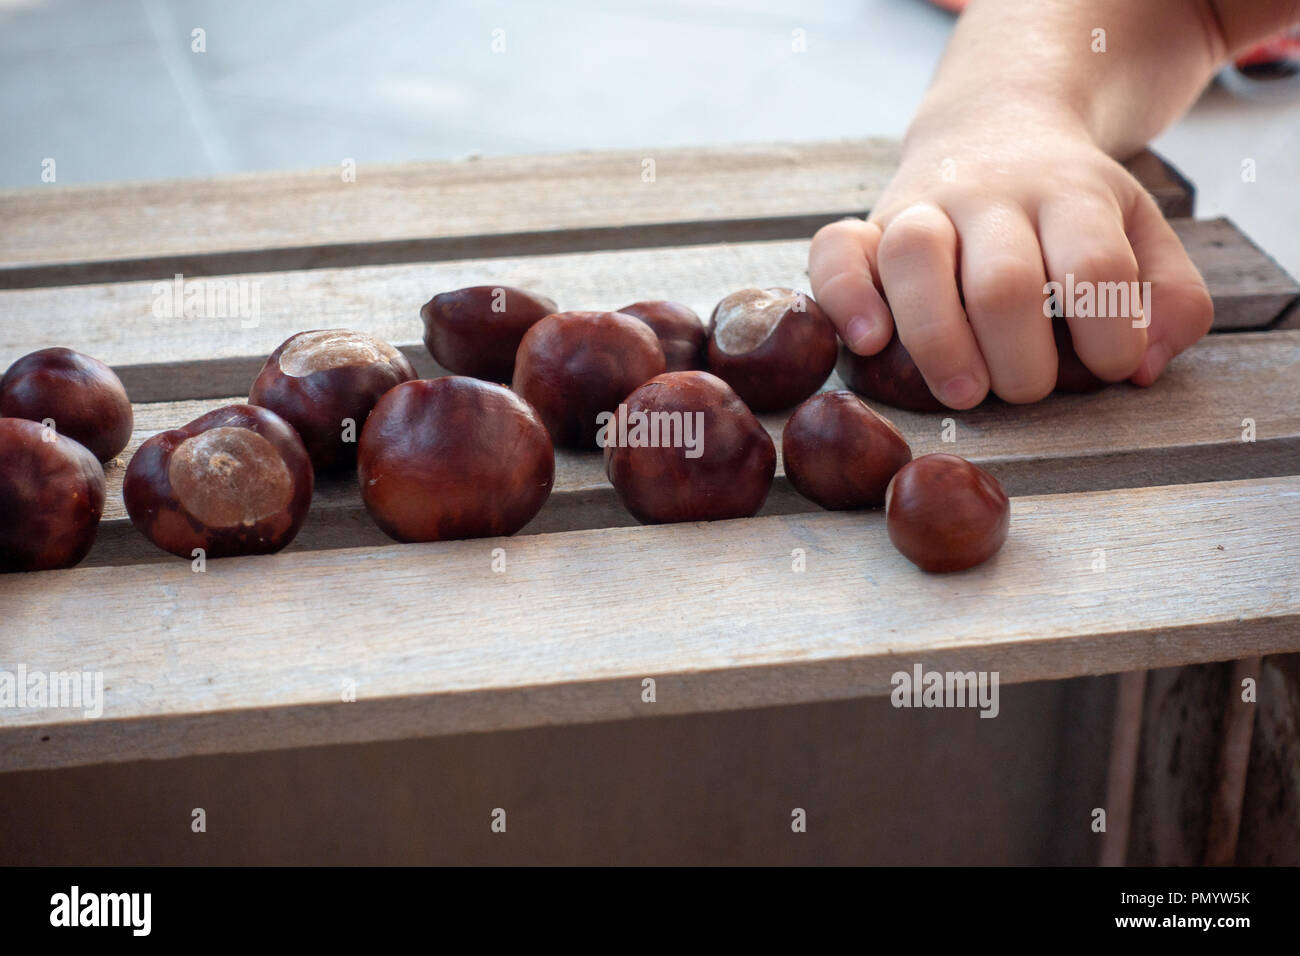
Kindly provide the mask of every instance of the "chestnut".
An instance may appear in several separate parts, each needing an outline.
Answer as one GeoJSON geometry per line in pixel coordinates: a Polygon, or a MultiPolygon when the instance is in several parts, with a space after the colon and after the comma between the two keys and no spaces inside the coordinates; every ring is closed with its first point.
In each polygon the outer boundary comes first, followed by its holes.
{"type": "Polygon", "coordinates": [[[105,479],[102,465],[86,446],[35,421],[18,418],[0,418],[0,571],[32,571],[71,567],[87,555],[94,541],[105,500],[105,479]]]}
{"type": "Polygon", "coordinates": [[[311,501],[314,480],[310,458],[297,432],[280,416],[264,407],[238,404],[218,408],[177,429],[162,432],[146,440],[131,459],[123,480],[123,497],[131,522],[158,547],[185,558],[192,557],[194,549],[203,549],[207,558],[276,552],[291,542],[301,526],[311,501]]]}
{"type": "Polygon", "coordinates": [[[930,572],[952,572],[978,565],[999,551],[1008,534],[1010,503],[998,481],[989,473],[962,458],[946,454],[928,454],[912,460],[898,471],[887,488],[885,501],[887,532],[896,549],[921,569],[930,572]]]}
{"type": "Polygon", "coordinates": [[[52,421],[55,430],[87,447],[101,463],[112,460],[126,447],[132,435],[133,423],[132,406],[120,379],[106,364],[90,356],[65,348],[47,348],[26,355],[15,361],[0,380],[0,416],[26,419],[38,422],[52,421]]]}
{"type": "Polygon", "coordinates": [[[777,462],[774,441],[733,389],[721,379],[702,370],[661,374],[635,389],[619,409],[616,420],[610,421],[605,450],[607,475],[628,511],[642,523],[720,520],[752,516],[761,508],[771,488],[777,462]]]}
{"type": "Polygon", "coordinates": [[[532,407],[505,387],[470,377],[450,376],[429,380],[415,380],[395,387],[379,401],[362,431],[358,459],[358,475],[363,502],[373,519],[388,535],[400,541],[426,541],[512,535],[535,516],[549,496],[554,478],[554,452],[549,434],[532,407]]]}
{"type": "Polygon", "coordinates": [[[640,385],[666,370],[665,355],[657,337],[647,324],[631,316],[615,312],[573,311],[550,315],[529,329],[520,343],[513,379],[513,390],[533,406],[557,446],[595,448],[600,413],[613,412],[618,404],[640,385]]]}
{"type": "Polygon", "coordinates": [[[837,337],[833,325],[810,295],[784,288],[748,289],[733,292],[718,303],[711,316],[707,352],[707,369],[728,383],[754,412],[777,411],[797,404],[816,392],[824,383],[835,365],[837,337]]]}
{"type": "Polygon", "coordinates": [[[873,410],[847,389],[814,395],[799,406],[786,423],[782,439],[782,447],[785,472],[800,495],[827,509],[842,510],[878,507],[884,503],[886,488],[897,471],[912,459],[910,447],[894,424],[873,410]]]}
{"type": "Polygon", "coordinates": [[[465,288],[436,295],[420,309],[425,328],[424,343],[435,360],[450,372],[502,383],[511,381],[519,342],[532,325],[557,310],[555,302],[548,298],[517,288],[485,285],[465,288]]]}
{"type": "Polygon", "coordinates": [[[702,369],[704,362],[704,347],[707,340],[707,332],[699,316],[691,309],[683,305],[669,301],[652,300],[639,302],[619,309],[620,313],[634,316],[649,325],[658,338],[665,354],[667,372],[702,369]]]}
{"type": "Polygon", "coordinates": [[[293,426],[303,441],[315,469],[324,472],[343,470],[355,464],[357,438],[372,407],[387,390],[417,376],[409,360],[392,345],[365,333],[345,329],[302,331],[283,342],[270,356],[250,388],[249,404],[270,409],[293,426]]]}
{"type": "Polygon", "coordinates": [[[1096,376],[1080,359],[1073,345],[1071,332],[1067,320],[1057,317],[1053,322],[1053,331],[1058,357],[1058,376],[1055,387],[1057,392],[1082,394],[1096,392],[1106,387],[1108,383],[1096,376]]]}
{"type": "Polygon", "coordinates": [[[948,408],[931,392],[919,369],[895,333],[883,350],[872,356],[861,356],[840,345],[836,372],[849,388],[863,396],[901,409],[918,412],[933,412],[944,411],[948,408]]]}

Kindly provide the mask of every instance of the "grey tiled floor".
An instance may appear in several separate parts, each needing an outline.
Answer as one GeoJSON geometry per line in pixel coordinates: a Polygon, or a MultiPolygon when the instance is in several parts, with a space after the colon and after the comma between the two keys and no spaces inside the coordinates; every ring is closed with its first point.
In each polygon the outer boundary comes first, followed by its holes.
{"type": "MultiPolygon", "coordinates": [[[[0,187],[39,185],[42,159],[56,159],[59,183],[186,177],[265,169],[337,165],[344,157],[369,162],[598,148],[732,143],[901,134],[946,40],[952,19],[918,0],[552,0],[544,5],[513,0],[395,0],[271,3],[266,0],[0,0],[0,187]],[[206,53],[191,53],[191,30],[206,30],[206,53]],[[806,53],[791,50],[794,30],[806,34],[806,53]],[[504,31],[504,52],[492,50],[495,30],[504,31]]],[[[1198,185],[1201,215],[1229,215],[1295,275],[1300,267],[1300,99],[1259,105],[1213,89],[1187,117],[1155,143],[1198,185]],[[1255,160],[1256,182],[1242,182],[1241,163],[1255,160]]]]}

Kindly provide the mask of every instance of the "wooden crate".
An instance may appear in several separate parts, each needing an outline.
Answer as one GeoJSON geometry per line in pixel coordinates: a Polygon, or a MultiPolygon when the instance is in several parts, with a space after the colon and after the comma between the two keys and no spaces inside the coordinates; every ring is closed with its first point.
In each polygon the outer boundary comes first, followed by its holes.
{"type": "MultiPolygon", "coordinates": [[[[424,375],[442,374],[420,343],[419,306],[435,291],[486,282],[535,287],[568,308],[613,308],[641,298],[676,298],[706,314],[724,293],[750,284],[806,286],[807,239],[820,224],[868,209],[896,165],[897,145],[874,141],[518,158],[361,168],[354,183],[331,171],[0,193],[0,363],[53,343],[84,350],[114,365],[136,403],[136,435],[109,472],[110,496],[96,548],[79,568],[0,578],[0,669],[103,671],[106,713],[96,720],[50,710],[0,709],[0,862],[1090,862],[1101,861],[1300,860],[1299,684],[1292,652],[1300,651],[1300,339],[1297,285],[1227,220],[1193,221],[1191,187],[1149,152],[1130,164],[1172,220],[1216,300],[1215,333],[1178,359],[1157,385],[956,413],[956,444],[940,440],[943,417],[886,410],[918,453],[952,450],[990,469],[1013,497],[1011,539],[991,563],[958,575],[925,577],[889,547],[880,513],[826,513],[797,496],[781,473],[760,516],[726,523],[639,527],[614,497],[597,454],[559,453],[553,498],[515,538],[398,546],[371,524],[350,481],[321,482],[305,529],[280,555],[211,561],[203,574],[157,550],[129,526],[119,494],[124,464],[143,438],[243,396],[266,354],[295,330],[361,328],[398,344],[424,375]],[[919,663],[928,669],[998,671],[1001,715],[891,708],[890,675],[919,663]],[[254,284],[259,320],[157,318],[158,285],[179,274],[254,284]],[[1259,709],[1231,705],[1243,677],[1261,687],[1259,709]],[[1090,827],[1097,806],[1114,822],[1103,835],[1090,827]],[[191,812],[205,808],[209,831],[192,833],[191,812]],[[790,831],[795,807],[808,812],[807,833],[790,831]],[[507,810],[507,833],[490,830],[494,808],[507,810]]],[[[762,416],[779,449],[783,415],[762,416]]]]}

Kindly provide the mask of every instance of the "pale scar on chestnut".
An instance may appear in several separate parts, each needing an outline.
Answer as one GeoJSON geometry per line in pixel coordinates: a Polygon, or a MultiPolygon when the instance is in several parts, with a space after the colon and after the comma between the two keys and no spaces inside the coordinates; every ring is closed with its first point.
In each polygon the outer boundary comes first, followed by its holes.
{"type": "Polygon", "coordinates": [[[189,513],[209,527],[251,526],[286,509],[293,495],[293,480],[278,450],[262,436],[246,428],[218,427],[188,438],[174,449],[168,469],[168,479],[180,502],[189,513]]]}
{"type": "Polygon", "coordinates": [[[728,354],[739,355],[755,350],[771,336],[784,316],[800,298],[800,294],[776,289],[748,289],[731,294],[720,303],[714,317],[714,337],[718,347],[728,354]]]}
{"type": "Polygon", "coordinates": [[[285,344],[279,360],[280,368],[285,374],[296,377],[305,377],[316,372],[347,366],[392,362],[398,359],[401,353],[391,345],[368,335],[347,330],[324,330],[299,334],[285,344]]]}

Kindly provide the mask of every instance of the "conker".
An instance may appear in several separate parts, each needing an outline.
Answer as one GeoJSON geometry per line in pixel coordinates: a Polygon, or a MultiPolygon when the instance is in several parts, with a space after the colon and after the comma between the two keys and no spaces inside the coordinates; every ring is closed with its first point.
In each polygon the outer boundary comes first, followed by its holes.
{"type": "Polygon", "coordinates": [[[426,541],[512,535],[534,518],[550,494],[554,475],[554,452],[549,434],[532,407],[505,387],[468,377],[450,376],[429,380],[415,380],[395,387],[378,402],[363,430],[359,447],[358,474],[362,497],[369,514],[388,535],[400,541],[426,541]]]}
{"type": "Polygon", "coordinates": [[[761,508],[769,492],[775,472],[776,456],[774,441],[733,389],[718,377],[703,371],[683,371],[658,375],[632,392],[618,413],[626,419],[626,427],[618,424],[605,447],[607,475],[625,506],[641,523],[720,520],[752,516],[761,508]]]}
{"type": "Polygon", "coordinates": [[[0,416],[26,419],[38,422],[53,421],[55,430],[87,447],[102,462],[110,461],[125,448],[131,437],[133,426],[132,406],[120,379],[106,364],[90,356],[65,348],[47,348],[26,355],[15,361],[0,380],[0,416]]]}
{"type": "Polygon", "coordinates": [[[838,510],[878,507],[884,503],[886,488],[897,471],[912,459],[910,447],[897,428],[848,390],[816,394],[799,406],[785,425],[782,442],[785,472],[798,493],[824,508],[838,510]]]}
{"type": "Polygon", "coordinates": [[[518,288],[485,285],[465,288],[436,295],[420,309],[425,328],[424,343],[435,360],[452,373],[476,377],[495,382],[509,382],[512,378],[516,355],[521,339],[531,326],[546,316],[556,312],[556,303],[550,299],[518,288]]]}
{"type": "Polygon", "coordinates": [[[322,472],[343,470],[355,464],[357,438],[372,408],[382,395],[394,386],[417,376],[408,359],[393,346],[366,333],[342,329],[305,331],[291,336],[272,353],[250,389],[249,403],[272,410],[294,427],[303,441],[314,467],[322,472]]]}
{"type": "Polygon", "coordinates": [[[519,345],[512,389],[533,406],[558,446],[595,448],[599,414],[612,411],[638,386],[666,370],[665,355],[658,338],[647,324],[631,316],[615,312],[571,311],[550,315],[530,328],[519,345]]]}
{"type": "Polygon", "coordinates": [[[728,383],[754,412],[776,411],[795,405],[817,392],[835,366],[837,337],[833,325],[811,296],[786,288],[748,289],[737,291],[723,298],[712,312],[707,350],[707,369],[728,383]]]}
{"type": "Polygon", "coordinates": [[[177,429],[162,432],[146,440],[131,459],[123,480],[123,497],[132,523],[158,547],[185,558],[192,558],[194,549],[202,549],[207,557],[272,553],[292,542],[307,513],[314,488],[311,460],[297,432],[282,418],[265,407],[238,404],[218,408],[177,429]]]}
{"type": "Polygon", "coordinates": [[[101,464],[86,446],[37,422],[19,418],[0,418],[0,571],[32,571],[71,567],[83,560],[93,544],[105,499],[105,478],[101,464]]]}
{"type": "Polygon", "coordinates": [[[1106,387],[1108,383],[1098,377],[1082,362],[1073,345],[1072,336],[1067,320],[1057,317],[1053,322],[1053,331],[1058,357],[1058,376],[1055,387],[1058,392],[1082,394],[1096,392],[1106,387]]]}
{"type": "Polygon", "coordinates": [[[850,389],[871,399],[902,409],[918,412],[936,412],[948,409],[930,390],[918,367],[895,333],[883,350],[873,356],[861,356],[840,345],[836,372],[850,389]]]}
{"type": "Polygon", "coordinates": [[[705,360],[704,349],[707,339],[707,332],[699,316],[692,309],[674,302],[653,300],[635,303],[619,309],[620,313],[634,316],[649,325],[659,340],[665,354],[667,372],[702,369],[705,360]]]}
{"type": "Polygon", "coordinates": [[[1000,550],[1008,534],[1010,504],[998,481],[986,471],[955,455],[932,454],[919,457],[902,467],[890,482],[886,494],[886,519],[888,534],[895,547],[922,570],[933,572],[959,571],[981,563],[1000,550]]]}

